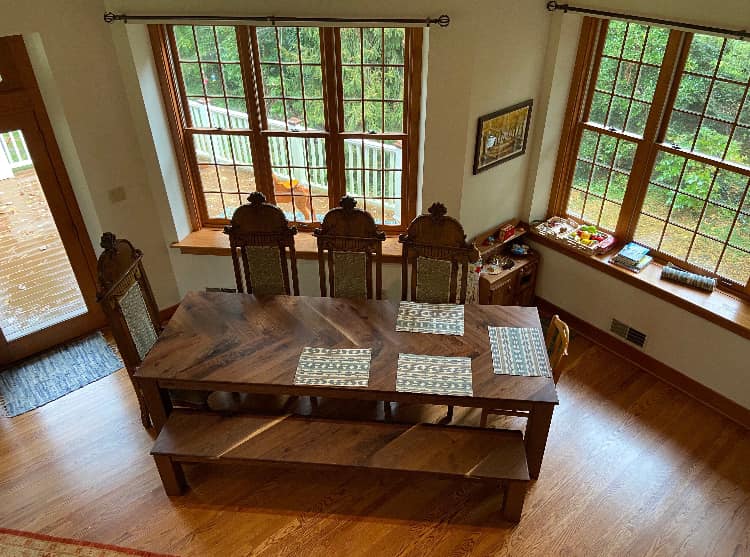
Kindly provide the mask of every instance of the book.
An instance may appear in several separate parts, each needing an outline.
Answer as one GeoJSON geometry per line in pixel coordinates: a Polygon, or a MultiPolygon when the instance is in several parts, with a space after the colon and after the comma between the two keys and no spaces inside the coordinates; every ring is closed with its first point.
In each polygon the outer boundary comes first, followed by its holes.
{"type": "Polygon", "coordinates": [[[626,245],[616,254],[615,258],[620,262],[627,263],[634,266],[640,262],[644,256],[648,255],[650,248],[638,244],[633,242],[631,242],[626,245]]]}
{"type": "Polygon", "coordinates": [[[649,265],[653,260],[652,256],[645,255],[634,265],[628,263],[623,260],[618,259],[616,255],[610,259],[610,263],[623,267],[635,273],[639,273],[642,269],[649,265]]]}

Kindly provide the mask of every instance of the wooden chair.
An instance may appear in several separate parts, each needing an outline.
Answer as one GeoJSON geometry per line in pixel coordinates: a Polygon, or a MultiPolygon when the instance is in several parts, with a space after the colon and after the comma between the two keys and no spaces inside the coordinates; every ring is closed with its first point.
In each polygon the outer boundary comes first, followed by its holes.
{"type": "Polygon", "coordinates": [[[245,291],[243,284],[243,273],[247,293],[259,295],[289,294],[299,295],[299,287],[294,237],[297,232],[295,226],[290,226],[282,210],[277,206],[267,203],[264,195],[260,192],[254,192],[248,196],[249,204],[242,205],[235,211],[230,224],[224,228],[224,233],[229,236],[232,259],[237,289],[241,293],[245,291]],[[291,287],[290,289],[289,264],[291,262],[291,287]],[[289,253],[289,263],[287,259],[287,249],[289,253]]]}
{"type": "MultiPolygon", "coordinates": [[[[551,320],[545,335],[545,341],[555,384],[557,384],[562,371],[560,365],[563,357],[567,355],[567,351],[569,344],[570,335],[568,325],[561,320],[558,315],[554,315],[551,320]]],[[[486,427],[488,416],[491,414],[524,417],[528,418],[528,412],[522,411],[512,411],[500,409],[483,409],[480,424],[481,427],[486,427]]]]}
{"type": "Polygon", "coordinates": [[[410,299],[415,302],[438,303],[456,303],[458,294],[458,303],[465,304],[467,291],[468,264],[479,259],[479,253],[475,246],[467,242],[463,227],[457,219],[447,216],[446,207],[441,203],[434,203],[425,214],[414,219],[409,226],[406,233],[399,236],[399,242],[403,244],[402,261],[402,300],[407,300],[407,292],[410,292],[410,299]],[[458,276],[459,266],[461,270],[461,281],[458,287],[458,276]],[[409,267],[411,267],[411,277],[409,280],[409,267]]]}
{"type": "Polygon", "coordinates": [[[101,246],[105,250],[98,258],[98,287],[97,300],[102,306],[121,356],[131,380],[139,402],[142,424],[148,429],[151,425],[151,421],[140,389],[133,376],[145,356],[156,341],[161,330],[156,303],[142,264],[142,252],[134,247],[128,240],[116,238],[114,234],[107,232],[102,235],[101,246]]]}
{"type": "Polygon", "coordinates": [[[325,215],[321,227],[314,230],[313,234],[317,239],[320,286],[321,296],[327,296],[329,290],[332,297],[340,297],[362,299],[382,299],[382,243],[385,239],[385,233],[378,230],[371,214],[356,207],[356,200],[349,196],[343,196],[339,203],[339,207],[332,209],[325,215]],[[373,290],[373,266],[375,270],[375,284],[373,290]],[[326,259],[328,270],[328,280],[326,280],[326,259]]]}

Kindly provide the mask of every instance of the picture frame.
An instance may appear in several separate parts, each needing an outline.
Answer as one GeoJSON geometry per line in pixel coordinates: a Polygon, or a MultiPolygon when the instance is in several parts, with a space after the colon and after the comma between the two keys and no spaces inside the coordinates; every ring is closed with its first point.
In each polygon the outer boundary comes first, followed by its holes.
{"type": "Polygon", "coordinates": [[[533,98],[520,103],[480,117],[478,122],[473,171],[475,175],[488,169],[522,155],[525,153],[533,103],[533,98]]]}

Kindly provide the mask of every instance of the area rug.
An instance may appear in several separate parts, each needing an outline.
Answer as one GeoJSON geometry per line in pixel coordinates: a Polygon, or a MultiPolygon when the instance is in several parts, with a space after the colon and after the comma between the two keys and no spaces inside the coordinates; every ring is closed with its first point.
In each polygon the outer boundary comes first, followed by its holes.
{"type": "Polygon", "coordinates": [[[87,337],[56,348],[6,369],[0,372],[0,416],[14,417],[39,407],[106,376],[122,368],[124,363],[114,353],[100,333],[96,333],[87,337]]]}
{"type": "Polygon", "coordinates": [[[130,556],[151,557],[174,557],[174,556],[92,542],[57,537],[41,534],[0,528],[0,554],[4,557],[112,557],[130,556]]]}

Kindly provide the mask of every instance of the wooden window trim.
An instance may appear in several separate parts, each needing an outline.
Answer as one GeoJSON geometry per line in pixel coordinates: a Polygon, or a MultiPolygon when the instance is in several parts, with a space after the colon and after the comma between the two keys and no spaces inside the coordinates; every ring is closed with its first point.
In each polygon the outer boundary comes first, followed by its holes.
{"type": "MultiPolygon", "coordinates": [[[[624,243],[633,239],[648,188],[648,179],[659,152],[666,152],[750,177],[750,170],[734,163],[684,149],[675,148],[664,140],[676,98],[681,76],[687,60],[693,35],[682,31],[671,30],[644,132],[642,137],[587,121],[609,21],[586,17],[581,29],[565,116],[546,216],[565,215],[583,131],[588,130],[638,144],[614,235],[624,243]]],[[[657,264],[670,262],[692,271],[715,276],[720,289],[746,300],[750,300],[750,278],[744,286],[736,284],[676,257],[651,250],[657,264]]],[[[584,220],[569,216],[580,223],[584,220]]]]}
{"type": "MultiPolygon", "coordinates": [[[[275,201],[267,137],[301,137],[325,139],[328,174],[329,207],[334,208],[346,190],[344,167],[344,139],[369,139],[402,140],[401,225],[379,225],[390,236],[405,231],[416,213],[422,68],[422,29],[405,27],[404,75],[404,132],[390,133],[343,132],[343,100],[339,28],[320,28],[321,44],[321,68],[323,79],[323,98],[326,116],[326,130],[292,132],[266,129],[263,96],[258,94],[261,71],[255,28],[247,26],[236,26],[237,43],[250,123],[250,129],[222,129],[194,127],[184,109],[188,101],[181,86],[181,70],[173,55],[177,50],[174,38],[167,25],[147,25],[181,179],[192,230],[197,231],[203,228],[222,228],[229,220],[209,218],[202,191],[198,165],[194,151],[190,146],[191,136],[198,134],[242,136],[248,137],[254,164],[256,189],[263,192],[271,203],[275,201]]],[[[314,223],[295,223],[300,230],[312,230],[320,225],[314,223]]]]}

